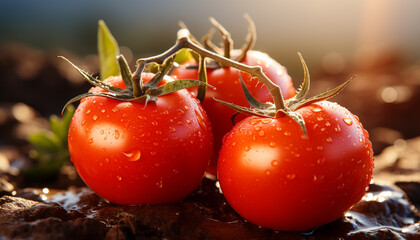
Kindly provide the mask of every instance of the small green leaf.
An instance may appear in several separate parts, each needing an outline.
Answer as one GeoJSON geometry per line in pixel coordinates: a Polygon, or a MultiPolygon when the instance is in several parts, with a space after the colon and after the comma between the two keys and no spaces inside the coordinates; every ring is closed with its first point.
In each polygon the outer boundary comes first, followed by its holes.
{"type": "Polygon", "coordinates": [[[35,133],[31,135],[28,139],[28,140],[33,146],[37,151],[50,152],[55,152],[61,147],[58,140],[53,137],[56,137],[52,134],[48,134],[41,132],[37,133],[35,133]]]}
{"type": "Polygon", "coordinates": [[[242,77],[240,73],[238,73],[243,92],[247,101],[252,107],[262,109],[267,109],[274,106],[273,105],[273,104],[262,103],[259,101],[254,97],[252,95],[249,91],[244,82],[242,77]]]}
{"type": "Polygon", "coordinates": [[[133,89],[132,77],[132,73],[130,68],[124,56],[120,54],[121,55],[118,55],[117,59],[120,70],[121,76],[125,84],[127,89],[133,89]]]}
{"type": "Polygon", "coordinates": [[[116,58],[120,53],[118,44],[103,20],[100,19],[98,29],[98,52],[100,64],[100,75],[101,79],[105,79],[111,76],[115,76],[119,75],[119,67],[116,58]]]}
{"type": "Polygon", "coordinates": [[[69,60],[66,58],[62,56],[60,56],[60,57],[72,65],[81,75],[83,77],[90,83],[95,86],[97,86],[111,92],[116,93],[120,93],[124,90],[108,84],[100,80],[95,78],[90,75],[85,71],[81,69],[74,64],[69,60]]]}
{"type": "Polygon", "coordinates": [[[174,92],[191,87],[200,86],[205,86],[210,87],[215,89],[214,87],[204,82],[192,79],[182,79],[180,80],[172,81],[165,84],[159,87],[147,89],[146,93],[144,94],[154,97],[156,97],[174,92]]]}

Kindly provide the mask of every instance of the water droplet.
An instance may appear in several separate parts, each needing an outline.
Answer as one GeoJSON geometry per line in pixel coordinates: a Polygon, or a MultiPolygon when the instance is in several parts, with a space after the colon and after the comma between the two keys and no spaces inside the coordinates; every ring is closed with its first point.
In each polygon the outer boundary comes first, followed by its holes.
{"type": "Polygon", "coordinates": [[[271,147],[275,147],[276,146],[276,142],[272,141],[269,143],[270,148],[271,147]]]}
{"type": "Polygon", "coordinates": [[[255,125],[261,122],[261,120],[259,119],[253,119],[249,120],[249,122],[250,125],[255,125]]]}
{"type": "Polygon", "coordinates": [[[253,128],[257,131],[259,131],[261,128],[261,126],[256,126],[253,128]]]}
{"type": "Polygon", "coordinates": [[[264,134],[264,131],[261,131],[257,134],[260,136],[264,136],[265,132],[264,134]]]}
{"type": "Polygon", "coordinates": [[[271,171],[270,170],[266,170],[265,173],[267,176],[271,175],[271,171]]]}
{"type": "Polygon", "coordinates": [[[156,186],[159,188],[163,188],[163,181],[162,177],[158,183],[156,183],[156,186]]]}
{"type": "Polygon", "coordinates": [[[267,124],[272,122],[272,119],[266,118],[267,119],[263,119],[262,122],[262,123],[267,124]]]}
{"type": "Polygon", "coordinates": [[[128,151],[130,152],[124,152],[123,154],[127,157],[129,161],[138,161],[141,157],[141,151],[136,149],[132,150],[128,151]]]}
{"type": "Polygon", "coordinates": [[[114,133],[114,137],[115,139],[119,139],[120,135],[120,132],[117,130],[115,130],[114,133]]]}
{"type": "Polygon", "coordinates": [[[325,163],[326,159],[324,158],[321,158],[317,159],[317,164],[319,165],[323,165],[325,163]]]}
{"type": "Polygon", "coordinates": [[[180,115],[184,115],[185,113],[182,109],[178,109],[176,110],[180,115]]]}
{"type": "Polygon", "coordinates": [[[102,109],[101,112],[104,113],[107,111],[104,109],[102,109]]]}
{"type": "Polygon", "coordinates": [[[331,143],[333,142],[332,138],[330,137],[329,136],[326,140],[326,142],[331,143]]]}
{"type": "Polygon", "coordinates": [[[117,176],[118,181],[122,181],[122,177],[121,176],[117,176]]]}
{"type": "Polygon", "coordinates": [[[320,112],[323,110],[321,108],[317,107],[313,107],[310,109],[314,112],[320,112]]]}
{"type": "Polygon", "coordinates": [[[202,114],[199,110],[195,109],[195,114],[198,122],[201,128],[206,129],[207,129],[207,126],[205,122],[204,118],[202,114]]]}
{"type": "Polygon", "coordinates": [[[349,126],[351,126],[353,122],[352,121],[350,118],[343,118],[343,121],[349,126]]]}
{"type": "Polygon", "coordinates": [[[95,121],[99,118],[98,117],[97,115],[93,115],[92,119],[95,121]]]}
{"type": "Polygon", "coordinates": [[[271,163],[272,166],[274,167],[278,166],[279,162],[277,160],[273,160],[271,163]]]}
{"type": "Polygon", "coordinates": [[[285,131],[284,134],[286,136],[291,136],[291,132],[287,131],[285,131]]]}
{"type": "Polygon", "coordinates": [[[290,180],[292,180],[296,178],[296,175],[294,174],[287,174],[286,177],[290,180]]]}
{"type": "Polygon", "coordinates": [[[313,182],[317,184],[320,184],[324,182],[325,176],[323,175],[313,175],[313,182]]]}
{"type": "Polygon", "coordinates": [[[341,129],[339,125],[338,124],[334,130],[339,133],[341,132],[341,129]]]}
{"type": "Polygon", "coordinates": [[[249,151],[251,148],[249,146],[245,146],[244,150],[247,151],[249,151]]]}

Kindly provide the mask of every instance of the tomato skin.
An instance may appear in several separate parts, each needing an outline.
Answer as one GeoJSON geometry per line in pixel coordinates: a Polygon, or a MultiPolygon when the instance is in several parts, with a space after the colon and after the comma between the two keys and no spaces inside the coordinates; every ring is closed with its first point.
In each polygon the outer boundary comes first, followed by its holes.
{"type": "MultiPolygon", "coordinates": [[[[215,154],[207,171],[216,176],[217,159],[219,151],[222,145],[223,136],[231,130],[233,126],[231,118],[236,112],[236,111],[222,104],[215,102],[212,98],[214,98],[234,103],[241,106],[250,106],[246,100],[239,79],[240,74],[251,94],[262,102],[273,101],[268,89],[256,78],[251,78],[250,75],[239,71],[237,69],[225,67],[216,69],[207,69],[207,73],[208,83],[216,88],[216,90],[208,88],[205,98],[202,104],[210,119],[212,125],[214,137],[214,150],[215,154]]],[[[266,54],[258,51],[249,50],[245,58],[241,63],[251,66],[261,66],[266,76],[281,88],[284,98],[287,99],[294,96],[295,92],[292,81],[285,68],[266,54]]],[[[188,69],[176,68],[172,75],[176,79],[198,79],[198,73],[196,69],[188,69]]],[[[232,56],[239,55],[239,49],[232,51],[232,56]]],[[[237,121],[243,119],[245,115],[236,117],[237,121]]]]}
{"type": "MultiPolygon", "coordinates": [[[[198,101],[186,90],[181,90],[170,94],[162,96],[155,102],[149,101],[146,106],[142,103],[120,101],[103,97],[89,97],[82,100],[75,113],[69,129],[69,149],[72,161],[78,173],[88,186],[99,195],[113,203],[126,205],[137,204],[156,204],[179,201],[187,196],[199,185],[212,154],[212,134],[209,120],[198,101]]],[[[121,88],[125,88],[120,76],[107,79],[110,84],[121,88]]],[[[146,81],[151,79],[154,75],[144,74],[142,78],[146,81]]],[[[105,91],[97,87],[90,90],[96,92],[105,91]]],[[[163,81],[170,81],[166,77],[163,81]]]]}
{"type": "Polygon", "coordinates": [[[286,116],[274,119],[251,116],[238,123],[224,139],[224,143],[219,156],[218,166],[219,182],[224,195],[232,207],[244,218],[258,225],[275,230],[292,231],[306,231],[330,222],[340,217],[362,198],[370,182],[373,169],[373,155],[372,146],[367,132],[363,128],[358,119],[344,108],[334,103],[323,101],[297,110],[302,116],[306,123],[308,138],[305,137],[298,124],[286,116]]]}

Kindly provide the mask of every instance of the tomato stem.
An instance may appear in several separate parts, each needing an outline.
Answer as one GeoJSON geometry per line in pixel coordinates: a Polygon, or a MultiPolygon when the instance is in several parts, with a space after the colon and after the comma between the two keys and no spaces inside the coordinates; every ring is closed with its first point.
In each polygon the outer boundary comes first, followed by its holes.
{"type": "Polygon", "coordinates": [[[163,53],[152,57],[137,59],[137,66],[133,79],[139,79],[147,63],[154,62],[161,63],[167,58],[175,54],[183,48],[187,48],[192,50],[198,54],[202,57],[210,58],[222,65],[228,67],[232,67],[249,74],[253,77],[257,78],[267,87],[271,94],[273,98],[276,111],[282,109],[286,109],[285,102],[279,86],[274,83],[265,75],[260,66],[249,66],[236,61],[230,59],[208,50],[204,48],[192,41],[190,37],[191,35],[188,29],[183,28],[178,31],[178,38],[176,42],[173,46],[163,53]]]}

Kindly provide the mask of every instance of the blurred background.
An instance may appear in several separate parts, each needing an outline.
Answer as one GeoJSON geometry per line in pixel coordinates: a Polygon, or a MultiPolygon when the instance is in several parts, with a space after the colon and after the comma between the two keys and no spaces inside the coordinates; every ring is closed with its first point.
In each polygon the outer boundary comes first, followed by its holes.
{"type": "Polygon", "coordinates": [[[420,2],[415,0],[400,1],[396,0],[383,1],[371,0],[336,1],[332,0],[309,1],[299,0],[295,1],[273,0],[260,1],[242,0],[225,1],[221,0],[205,1],[184,0],[174,1],[151,1],[125,0],[116,2],[112,0],[90,1],[79,0],[67,1],[56,1],[52,0],[36,1],[15,0],[11,1],[2,0],[0,4],[0,43],[19,42],[45,50],[67,49],[81,55],[96,54],[96,33],[98,20],[103,18],[121,46],[129,47],[133,52],[135,57],[144,56],[164,51],[174,43],[179,21],[184,21],[196,37],[201,38],[211,27],[208,17],[213,16],[230,31],[237,47],[241,47],[247,31],[247,24],[243,17],[243,13],[248,13],[256,23],[258,37],[256,48],[266,52],[293,72],[292,76],[300,74],[300,66],[296,52],[302,52],[310,67],[316,69],[322,62],[322,57],[328,53],[337,52],[351,58],[362,48],[392,47],[403,53],[408,62],[416,60],[420,57],[420,30],[418,26],[420,19],[418,12],[420,8],[420,2]]]}
{"type": "MultiPolygon", "coordinates": [[[[174,44],[179,21],[183,21],[199,40],[212,26],[207,18],[211,16],[218,20],[231,34],[238,49],[243,45],[248,26],[242,14],[248,13],[255,22],[258,37],[255,49],[265,52],[286,67],[296,86],[300,84],[303,75],[297,52],[302,53],[309,67],[313,81],[312,92],[318,92],[336,86],[357,73],[357,77],[350,86],[334,99],[360,117],[379,150],[401,138],[410,138],[420,135],[420,130],[417,126],[420,116],[415,106],[420,102],[420,69],[419,65],[420,55],[419,1],[414,0],[398,1],[363,0],[341,1],[328,0],[310,1],[298,0],[294,1],[272,0],[261,1],[241,0],[224,1],[220,0],[206,1],[181,0],[177,1],[148,1],[130,0],[114,1],[110,0],[92,1],[77,0],[69,1],[58,1],[50,0],[38,1],[16,0],[10,1],[2,0],[0,4],[0,102],[4,107],[3,114],[9,110],[13,116],[13,104],[22,103],[41,115],[58,114],[66,101],[77,94],[86,91],[88,87],[77,73],[56,56],[64,55],[91,73],[98,73],[96,37],[98,20],[104,19],[128,59],[133,60],[163,52],[174,44]]],[[[0,125],[6,121],[0,115],[0,125]]]]}

